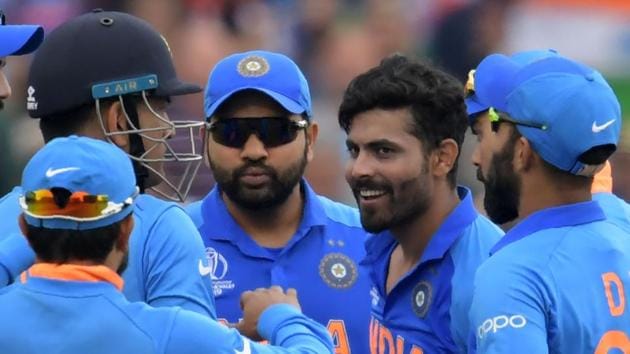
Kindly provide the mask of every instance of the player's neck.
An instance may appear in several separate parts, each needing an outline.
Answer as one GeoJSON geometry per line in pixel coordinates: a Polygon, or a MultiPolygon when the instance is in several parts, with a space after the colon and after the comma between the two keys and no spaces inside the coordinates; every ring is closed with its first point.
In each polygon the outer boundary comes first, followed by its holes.
{"type": "Polygon", "coordinates": [[[518,210],[519,210],[519,221],[536,212],[545,209],[564,205],[590,201],[592,197],[590,189],[587,185],[583,188],[577,188],[552,182],[544,179],[526,178],[522,179],[520,198],[518,210]]]}
{"type": "Polygon", "coordinates": [[[456,207],[459,204],[460,200],[455,189],[445,186],[444,190],[436,190],[433,197],[426,212],[407,223],[390,228],[392,235],[396,238],[400,245],[401,253],[405,263],[413,265],[420,259],[426,247],[435,233],[447,217],[456,207]]]}
{"type": "Polygon", "coordinates": [[[242,229],[255,241],[262,247],[276,248],[283,247],[293,236],[297,230],[301,221],[304,207],[304,198],[301,192],[300,184],[298,184],[285,202],[275,207],[255,210],[241,208],[227,198],[224,198],[229,212],[242,229]]]}

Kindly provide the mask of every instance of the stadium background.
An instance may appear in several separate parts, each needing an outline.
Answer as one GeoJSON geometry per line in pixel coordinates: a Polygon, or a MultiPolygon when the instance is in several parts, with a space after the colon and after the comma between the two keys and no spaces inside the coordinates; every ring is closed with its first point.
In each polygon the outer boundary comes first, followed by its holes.
{"type": "MultiPolygon", "coordinates": [[[[325,195],[350,204],[355,204],[343,179],[344,162],[347,156],[344,145],[345,136],[337,126],[336,115],[342,92],[351,78],[378,63],[381,58],[395,51],[416,55],[437,64],[462,80],[484,55],[498,51],[508,53],[523,49],[552,48],[598,68],[607,76],[621,99],[625,122],[621,147],[612,160],[616,194],[630,201],[630,122],[628,118],[630,107],[630,1],[624,0],[257,0],[0,0],[0,8],[5,12],[9,23],[42,23],[48,33],[66,19],[94,8],[128,11],[152,23],[169,40],[179,76],[203,86],[212,67],[222,57],[234,52],[260,48],[282,52],[294,58],[305,72],[313,93],[315,118],[321,126],[315,159],[308,168],[307,175],[316,190],[325,195]]],[[[26,79],[30,57],[9,57],[5,70],[13,87],[13,93],[0,117],[0,196],[19,183],[23,164],[43,144],[35,121],[27,118],[25,107],[26,79]]],[[[203,119],[202,94],[175,98],[170,114],[171,119],[203,119]]],[[[475,178],[475,170],[470,163],[472,136],[468,136],[460,163],[460,182],[472,187],[479,198],[482,188],[475,178]]],[[[212,187],[212,176],[204,165],[194,184],[189,202],[200,198],[212,187]]]]}

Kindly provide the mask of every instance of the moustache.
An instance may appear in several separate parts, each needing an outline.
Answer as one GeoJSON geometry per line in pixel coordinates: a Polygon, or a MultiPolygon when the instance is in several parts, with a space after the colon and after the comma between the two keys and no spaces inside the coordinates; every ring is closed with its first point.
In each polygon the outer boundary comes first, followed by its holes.
{"type": "Polygon", "coordinates": [[[477,169],[476,173],[476,177],[480,182],[485,183],[486,181],[486,180],[483,175],[481,169],[477,169]]]}
{"type": "Polygon", "coordinates": [[[261,163],[245,163],[244,165],[236,169],[233,173],[234,178],[238,178],[242,176],[247,174],[253,169],[257,170],[260,174],[264,174],[272,176],[276,175],[274,169],[261,163]]]}
{"type": "Polygon", "coordinates": [[[356,180],[350,181],[350,187],[356,194],[360,189],[377,190],[383,190],[390,193],[392,189],[390,184],[383,182],[376,181],[371,179],[360,179],[356,180]]]}

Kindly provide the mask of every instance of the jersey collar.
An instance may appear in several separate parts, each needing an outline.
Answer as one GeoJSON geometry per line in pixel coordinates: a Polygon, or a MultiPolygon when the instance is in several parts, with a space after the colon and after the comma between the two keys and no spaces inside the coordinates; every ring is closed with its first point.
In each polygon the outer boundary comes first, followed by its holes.
{"type": "MultiPolygon", "coordinates": [[[[269,258],[273,258],[268,251],[254,242],[251,238],[237,223],[229,212],[226,205],[221,197],[220,189],[216,185],[204,199],[201,205],[201,212],[204,219],[201,232],[205,236],[213,240],[226,241],[235,245],[245,254],[256,257],[269,258]]],[[[307,181],[303,178],[300,183],[305,199],[304,213],[298,229],[293,237],[285,247],[286,250],[307,235],[312,228],[326,225],[327,218],[324,207],[307,181]]]]}
{"type": "Polygon", "coordinates": [[[30,277],[37,278],[42,278],[63,281],[88,282],[103,282],[110,283],[116,287],[121,292],[124,283],[122,278],[115,272],[111,269],[103,265],[96,265],[92,266],[69,264],[37,263],[21,274],[20,279],[21,283],[26,283],[30,277]]]}
{"type": "Polygon", "coordinates": [[[597,221],[604,220],[605,216],[604,212],[596,201],[584,202],[543,209],[532,214],[520,222],[505,234],[493,247],[490,251],[491,255],[495,253],[504,247],[525,237],[541,230],[555,228],[580,225],[597,221]]]}
{"type": "MultiPolygon", "coordinates": [[[[457,189],[460,202],[442,223],[438,229],[433,235],[422,255],[419,264],[432,260],[442,259],[450,248],[459,238],[462,234],[463,230],[469,226],[479,215],[474,206],[472,199],[472,193],[468,188],[460,186],[457,189]]],[[[397,242],[388,230],[370,237],[366,243],[367,256],[362,263],[367,264],[375,263],[389,252],[393,246],[397,242]]]]}

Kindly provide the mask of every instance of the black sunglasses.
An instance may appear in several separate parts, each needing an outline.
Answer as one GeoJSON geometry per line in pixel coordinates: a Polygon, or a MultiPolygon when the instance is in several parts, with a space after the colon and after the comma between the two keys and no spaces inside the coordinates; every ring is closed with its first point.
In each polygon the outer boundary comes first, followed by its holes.
{"type": "Polygon", "coordinates": [[[251,134],[255,134],[267,148],[275,147],[289,143],[296,139],[298,131],[305,129],[308,125],[308,121],[304,120],[297,121],[293,121],[286,117],[248,117],[246,118],[223,118],[215,120],[206,124],[207,128],[211,133],[213,140],[222,145],[235,148],[242,148],[249,138],[251,134]]]}

